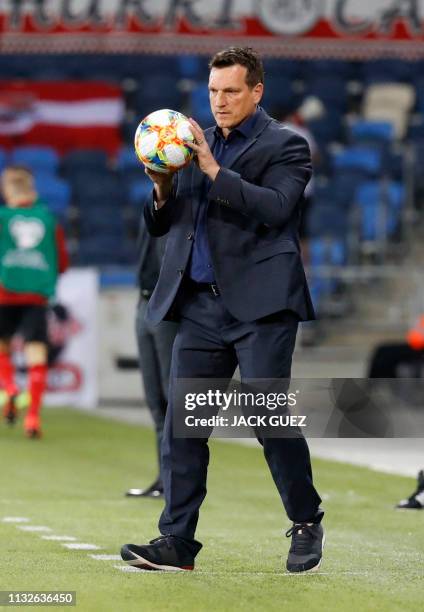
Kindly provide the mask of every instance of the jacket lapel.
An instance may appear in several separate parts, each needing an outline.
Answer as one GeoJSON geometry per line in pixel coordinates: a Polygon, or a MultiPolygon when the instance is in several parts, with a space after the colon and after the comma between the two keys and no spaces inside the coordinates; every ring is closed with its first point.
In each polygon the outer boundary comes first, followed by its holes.
{"type": "MultiPolygon", "coordinates": [[[[263,109],[260,109],[260,114],[255,125],[253,133],[246,141],[243,147],[230,158],[224,167],[231,169],[234,165],[250,148],[258,139],[263,131],[272,119],[263,109]]],[[[200,203],[200,199],[202,183],[204,176],[195,163],[191,164],[193,168],[191,180],[192,208],[193,226],[195,223],[200,203]]],[[[215,132],[214,128],[209,128],[205,133],[205,138],[212,151],[215,143],[215,132]]]]}
{"type": "Polygon", "coordinates": [[[243,154],[245,154],[258,139],[260,135],[272,119],[263,109],[261,109],[253,133],[246,141],[243,147],[232,157],[227,161],[226,166],[230,170],[243,154]]]}

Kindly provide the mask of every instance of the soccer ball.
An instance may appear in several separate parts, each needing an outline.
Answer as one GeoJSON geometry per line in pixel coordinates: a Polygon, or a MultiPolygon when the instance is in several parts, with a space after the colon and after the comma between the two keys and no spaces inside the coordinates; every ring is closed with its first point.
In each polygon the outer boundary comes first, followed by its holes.
{"type": "Polygon", "coordinates": [[[135,150],[139,159],[145,166],[154,171],[164,173],[180,169],[189,163],[193,157],[193,151],[185,145],[183,141],[194,141],[188,119],[182,114],[173,110],[163,109],[151,113],[140,122],[135,134],[135,150]]]}

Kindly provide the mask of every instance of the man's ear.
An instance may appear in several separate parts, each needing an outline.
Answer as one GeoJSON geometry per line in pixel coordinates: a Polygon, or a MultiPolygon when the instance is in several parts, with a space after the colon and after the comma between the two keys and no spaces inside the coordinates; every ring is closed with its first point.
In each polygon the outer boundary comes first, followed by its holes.
{"type": "Polygon", "coordinates": [[[263,95],[264,90],[264,86],[263,83],[258,83],[253,89],[254,98],[255,104],[258,104],[260,101],[263,95]]]}

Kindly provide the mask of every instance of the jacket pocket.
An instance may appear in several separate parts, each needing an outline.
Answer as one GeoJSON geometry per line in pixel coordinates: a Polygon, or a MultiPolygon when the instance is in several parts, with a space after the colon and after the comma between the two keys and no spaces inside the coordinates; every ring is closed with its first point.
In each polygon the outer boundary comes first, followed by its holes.
{"type": "Polygon", "coordinates": [[[298,253],[298,249],[296,245],[293,241],[286,239],[288,240],[282,240],[270,243],[270,244],[256,248],[252,255],[254,262],[259,262],[274,256],[275,255],[283,253],[298,253]]]}

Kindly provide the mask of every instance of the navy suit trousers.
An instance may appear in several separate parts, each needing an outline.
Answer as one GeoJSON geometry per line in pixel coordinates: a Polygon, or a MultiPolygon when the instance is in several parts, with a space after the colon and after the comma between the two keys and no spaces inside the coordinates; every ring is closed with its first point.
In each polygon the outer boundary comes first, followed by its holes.
{"type": "MultiPolygon", "coordinates": [[[[206,289],[198,290],[192,283],[184,283],[179,298],[180,327],[173,347],[169,399],[162,444],[162,474],[166,505],[158,523],[161,534],[169,534],[190,540],[194,539],[201,504],[206,494],[207,469],[209,460],[208,439],[174,438],[172,430],[173,400],[172,386],[176,378],[208,378],[231,379],[238,364],[240,369],[241,379],[254,378],[290,378],[292,358],[298,325],[298,316],[291,311],[284,311],[249,323],[237,321],[223,305],[221,297],[215,297],[211,291],[206,289]]],[[[301,436],[294,438],[267,438],[260,441],[271,473],[289,518],[296,522],[318,522],[322,517],[319,507],[321,500],[313,485],[309,451],[305,439],[301,436]]]]}

